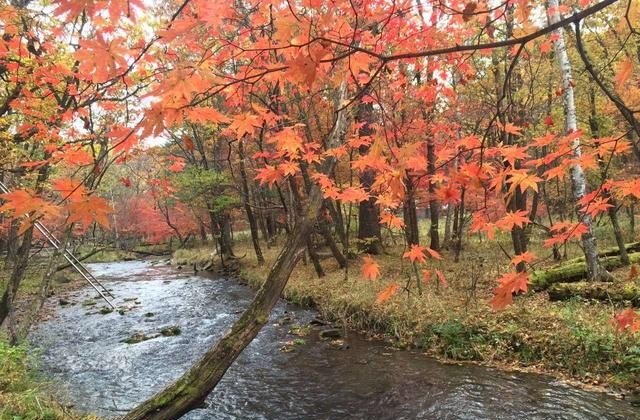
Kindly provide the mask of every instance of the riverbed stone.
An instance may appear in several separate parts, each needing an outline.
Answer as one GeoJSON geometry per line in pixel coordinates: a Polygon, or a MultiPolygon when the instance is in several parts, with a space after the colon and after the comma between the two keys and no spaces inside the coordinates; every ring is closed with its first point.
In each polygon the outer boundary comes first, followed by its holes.
{"type": "Polygon", "coordinates": [[[330,339],[334,340],[339,339],[343,337],[343,330],[338,328],[330,328],[320,331],[319,335],[321,339],[330,339]]]}
{"type": "Polygon", "coordinates": [[[142,332],[136,332],[129,337],[123,340],[121,340],[122,343],[131,344],[135,344],[155,338],[156,338],[160,335],[158,334],[154,334],[148,335],[142,332]]]}
{"type": "Polygon", "coordinates": [[[171,326],[163,328],[159,333],[166,337],[171,336],[176,336],[181,334],[181,328],[178,326],[171,326]]]}

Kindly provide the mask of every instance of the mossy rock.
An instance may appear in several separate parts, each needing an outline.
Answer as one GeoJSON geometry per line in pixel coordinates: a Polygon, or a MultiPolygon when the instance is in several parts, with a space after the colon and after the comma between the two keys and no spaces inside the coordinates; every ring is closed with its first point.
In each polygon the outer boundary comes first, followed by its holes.
{"type": "Polygon", "coordinates": [[[99,311],[99,313],[104,315],[113,312],[113,309],[109,307],[102,307],[99,311]]]}
{"type": "Polygon", "coordinates": [[[181,334],[181,328],[178,326],[170,326],[163,328],[160,332],[160,334],[166,337],[171,336],[176,336],[181,334]]]}
{"type": "Polygon", "coordinates": [[[146,335],[145,333],[141,332],[137,332],[132,335],[126,339],[120,341],[123,343],[130,344],[135,344],[152,339],[157,337],[159,335],[146,335]]]}

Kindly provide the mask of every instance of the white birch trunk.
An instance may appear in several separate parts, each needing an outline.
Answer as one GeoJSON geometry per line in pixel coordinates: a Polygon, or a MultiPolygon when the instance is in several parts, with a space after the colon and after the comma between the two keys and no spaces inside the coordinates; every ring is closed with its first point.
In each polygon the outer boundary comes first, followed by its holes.
{"type": "MultiPolygon", "coordinates": [[[[565,128],[567,134],[577,130],[577,120],[571,66],[567,52],[564,37],[564,30],[560,28],[553,32],[557,37],[554,47],[556,58],[561,75],[563,91],[563,98],[565,118],[565,128]]],[[[611,276],[599,263],[596,241],[593,232],[593,225],[591,216],[577,209],[578,219],[587,227],[587,231],[581,236],[584,252],[587,264],[588,280],[594,280],[604,279],[611,276]]],[[[586,195],[586,181],[584,172],[580,164],[576,163],[571,168],[571,179],[573,192],[576,203],[586,195]]],[[[549,0],[549,21],[551,25],[561,20],[558,12],[559,0],[549,0]]],[[[573,154],[577,160],[582,155],[580,139],[576,138],[572,143],[573,154]]]]}

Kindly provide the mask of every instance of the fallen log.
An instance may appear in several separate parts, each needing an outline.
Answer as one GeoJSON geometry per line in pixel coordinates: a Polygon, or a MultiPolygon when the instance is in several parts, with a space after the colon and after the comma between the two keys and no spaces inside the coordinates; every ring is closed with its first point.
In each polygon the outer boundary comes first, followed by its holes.
{"type": "Polygon", "coordinates": [[[548,292],[550,301],[561,301],[570,299],[574,297],[578,297],[586,299],[610,302],[629,302],[635,307],[640,307],[640,285],[632,283],[627,283],[623,284],[619,283],[597,282],[578,282],[574,283],[557,283],[550,286],[548,292]]]}
{"type": "MultiPolygon", "coordinates": [[[[555,283],[573,283],[587,278],[587,266],[583,257],[567,261],[561,265],[544,270],[538,270],[531,273],[530,280],[530,285],[533,290],[538,291],[544,290],[555,283]]],[[[600,261],[603,267],[610,271],[623,266],[623,264],[620,260],[618,255],[601,256],[600,261]]],[[[640,263],[640,252],[629,253],[629,258],[631,263],[640,263]]]]}

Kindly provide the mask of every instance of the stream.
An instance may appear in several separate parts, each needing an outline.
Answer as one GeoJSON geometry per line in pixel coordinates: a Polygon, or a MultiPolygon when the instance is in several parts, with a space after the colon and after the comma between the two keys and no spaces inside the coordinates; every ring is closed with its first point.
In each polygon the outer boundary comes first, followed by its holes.
{"type": "MultiPolygon", "coordinates": [[[[607,395],[573,388],[543,375],[510,373],[473,365],[446,365],[417,353],[397,351],[353,333],[347,336],[348,348],[339,348],[319,338],[317,327],[283,351],[284,344],[299,338],[289,333],[294,324],[306,325],[315,315],[314,311],[299,308],[281,301],[274,310],[269,323],[237,360],[208,399],[207,407],[190,412],[184,419],[338,419],[343,418],[400,419],[640,419],[640,409],[607,395]]],[[[199,356],[226,331],[252,299],[254,291],[234,281],[194,275],[191,271],[144,261],[88,264],[93,274],[112,290],[118,305],[133,308],[122,316],[119,312],[99,313],[104,304],[90,287],[68,294],[69,305],[59,306],[59,298],[51,298],[47,304],[53,313],[49,319],[35,326],[29,335],[31,344],[38,349],[41,371],[54,382],[61,395],[78,409],[107,417],[117,417],[144,400],[186,371],[199,356]],[[153,336],[168,326],[180,326],[180,335],[158,337],[134,344],[121,342],[138,332],[153,336]]]]}

